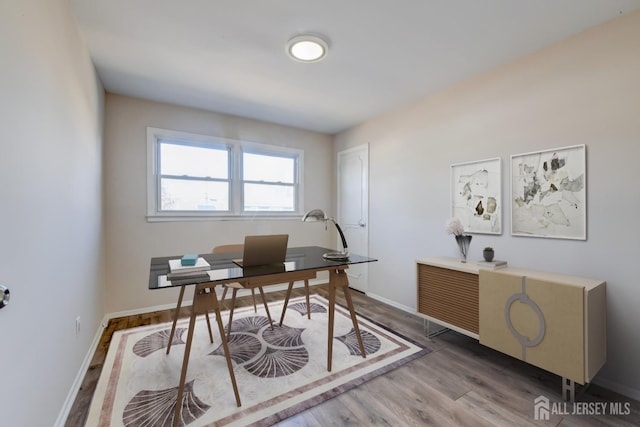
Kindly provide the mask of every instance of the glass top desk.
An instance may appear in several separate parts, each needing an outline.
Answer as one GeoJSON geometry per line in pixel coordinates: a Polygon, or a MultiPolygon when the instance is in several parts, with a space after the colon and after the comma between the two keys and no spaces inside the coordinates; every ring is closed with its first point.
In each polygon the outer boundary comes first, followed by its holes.
{"type": "MultiPolygon", "coordinates": [[[[195,285],[193,301],[191,308],[189,325],[180,381],[177,397],[173,425],[177,427],[182,405],[183,394],[196,316],[214,311],[237,404],[241,404],[220,312],[220,308],[215,291],[215,287],[232,282],[240,282],[247,289],[258,287],[315,278],[318,272],[329,271],[329,303],[327,369],[331,371],[336,289],[341,288],[344,293],[362,356],[366,357],[348,286],[348,280],[345,271],[350,265],[378,261],[375,259],[351,254],[346,260],[328,260],[323,258],[323,254],[333,250],[315,246],[288,248],[284,265],[240,268],[231,260],[243,257],[241,253],[209,253],[200,255],[210,264],[211,270],[204,272],[197,272],[190,276],[171,277],[168,260],[180,259],[182,255],[176,256],[152,258],[150,266],[149,289],[163,289],[173,287],[181,287],[181,300],[185,286],[195,285]]],[[[176,309],[170,340],[173,336],[178,314],[176,309]]]]}

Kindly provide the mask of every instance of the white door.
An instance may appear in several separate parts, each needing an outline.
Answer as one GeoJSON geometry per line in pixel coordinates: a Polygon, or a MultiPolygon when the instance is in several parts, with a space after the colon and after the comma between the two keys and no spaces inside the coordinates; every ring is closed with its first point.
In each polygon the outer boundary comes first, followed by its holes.
{"type": "MultiPolygon", "coordinates": [[[[344,232],[350,253],[364,256],[368,256],[368,177],[369,155],[368,145],[363,145],[338,152],[337,165],[337,183],[338,187],[337,214],[337,220],[344,232]]],[[[351,288],[367,293],[367,263],[352,265],[346,270],[351,288]]]]}

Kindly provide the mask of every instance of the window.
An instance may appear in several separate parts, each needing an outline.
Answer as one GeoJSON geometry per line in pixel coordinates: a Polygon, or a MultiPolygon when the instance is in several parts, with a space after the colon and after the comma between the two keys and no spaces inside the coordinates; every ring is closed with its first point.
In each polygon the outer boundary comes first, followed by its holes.
{"type": "Polygon", "coordinates": [[[158,146],[158,163],[160,196],[159,201],[159,211],[229,211],[230,186],[229,163],[230,157],[229,147],[203,143],[192,143],[159,138],[157,142],[158,146]]]}
{"type": "Polygon", "coordinates": [[[224,217],[286,216],[299,215],[302,196],[300,178],[303,151],[295,149],[203,136],[152,128],[147,128],[148,164],[148,220],[224,217]]]}
{"type": "Polygon", "coordinates": [[[259,152],[243,151],[242,168],[243,172],[243,211],[257,212],[264,211],[294,212],[296,208],[296,189],[295,182],[297,157],[293,155],[276,155],[265,152],[259,152]]]}

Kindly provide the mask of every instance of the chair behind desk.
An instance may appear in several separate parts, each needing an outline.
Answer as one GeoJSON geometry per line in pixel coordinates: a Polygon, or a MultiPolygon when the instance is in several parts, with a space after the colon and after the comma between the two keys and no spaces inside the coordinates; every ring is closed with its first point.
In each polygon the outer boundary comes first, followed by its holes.
{"type": "MultiPolygon", "coordinates": [[[[245,289],[245,286],[239,282],[231,282],[223,285],[223,293],[220,301],[223,306],[228,289],[232,289],[232,297],[231,306],[229,309],[229,317],[227,334],[228,338],[230,335],[235,304],[235,300],[238,289],[245,289]]],[[[212,253],[216,254],[225,253],[238,252],[242,253],[244,249],[244,244],[229,244],[227,245],[223,245],[217,246],[212,249],[212,253]]],[[[257,287],[261,295],[268,319],[272,329],[273,329],[273,325],[264,292],[262,287],[257,287]]],[[[257,307],[255,297],[255,288],[250,288],[252,294],[254,309],[257,313],[257,307]]]]}
{"type": "MultiPolygon", "coordinates": [[[[243,285],[239,283],[232,283],[230,284],[223,285],[223,293],[221,297],[221,304],[223,304],[228,290],[230,288],[234,289],[233,293],[232,304],[230,311],[229,332],[231,327],[231,322],[235,301],[235,294],[238,289],[244,289],[243,285]]],[[[229,244],[217,246],[212,249],[212,253],[224,253],[237,252],[242,253],[244,249],[244,244],[229,244]]],[[[279,324],[282,326],[294,283],[290,281],[286,294],[285,300],[279,324]]],[[[309,295],[309,280],[305,278],[304,283],[306,294],[307,316],[310,320],[311,316],[310,302],[309,295]]],[[[270,312],[269,313],[263,293],[262,286],[259,289],[263,297],[263,301],[271,324],[270,312]]],[[[254,309],[257,312],[257,308],[255,296],[255,289],[251,287],[254,309]]]]}
{"type": "MultiPolygon", "coordinates": [[[[244,244],[230,244],[226,245],[221,245],[217,246],[212,249],[212,253],[228,253],[237,252],[242,253],[244,248],[244,244]]],[[[245,288],[239,283],[236,282],[232,283],[223,285],[223,291],[220,302],[224,306],[224,301],[226,297],[227,292],[229,288],[236,288],[240,289],[245,288]]],[[[254,312],[257,312],[257,308],[255,296],[255,289],[251,289],[252,296],[254,308],[254,312]]],[[[233,307],[230,308],[233,309],[233,307]]]]}

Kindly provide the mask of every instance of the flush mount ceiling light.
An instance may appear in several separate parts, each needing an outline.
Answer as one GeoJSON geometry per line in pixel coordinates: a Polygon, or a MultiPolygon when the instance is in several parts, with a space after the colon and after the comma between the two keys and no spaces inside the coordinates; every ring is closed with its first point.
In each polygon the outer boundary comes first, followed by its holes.
{"type": "Polygon", "coordinates": [[[287,52],[293,59],[302,62],[316,62],[321,60],[325,57],[328,50],[328,44],[324,39],[316,35],[305,34],[296,36],[290,39],[287,44],[287,52]]]}

